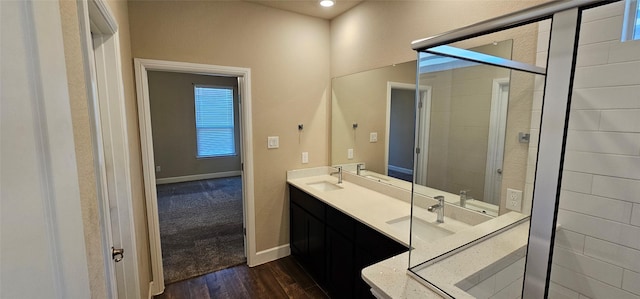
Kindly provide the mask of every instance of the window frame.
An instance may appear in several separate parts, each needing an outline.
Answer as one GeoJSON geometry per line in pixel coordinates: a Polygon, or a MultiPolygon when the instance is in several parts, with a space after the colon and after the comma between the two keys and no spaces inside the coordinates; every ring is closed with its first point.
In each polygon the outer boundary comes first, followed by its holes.
{"type": "Polygon", "coordinates": [[[622,32],[622,42],[627,41],[640,40],[640,28],[636,28],[636,25],[640,16],[640,0],[625,0],[625,8],[623,25],[622,32]]]}
{"type": "Polygon", "coordinates": [[[213,159],[218,158],[233,157],[238,156],[237,136],[237,117],[236,113],[237,107],[236,99],[237,93],[236,88],[233,86],[218,85],[198,84],[193,83],[193,93],[194,115],[194,129],[196,144],[195,151],[196,149],[195,155],[196,159],[213,159]],[[196,103],[197,89],[199,88],[218,89],[222,89],[231,90],[232,98],[232,133],[233,149],[233,153],[226,154],[210,155],[200,155],[199,145],[197,115],[197,111],[198,111],[196,103]]]}

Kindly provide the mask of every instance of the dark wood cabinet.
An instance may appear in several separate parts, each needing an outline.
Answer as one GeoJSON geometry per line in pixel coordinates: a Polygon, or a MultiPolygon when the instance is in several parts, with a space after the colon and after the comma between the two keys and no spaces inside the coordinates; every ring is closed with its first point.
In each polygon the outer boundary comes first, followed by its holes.
{"type": "Polygon", "coordinates": [[[395,241],[295,187],[290,185],[290,244],[292,254],[314,278],[329,294],[333,298],[374,298],[370,291],[370,287],[361,279],[361,269],[408,250],[405,246],[395,241]]]}
{"type": "Polygon", "coordinates": [[[302,264],[316,281],[322,283],[325,276],[325,265],[323,261],[325,254],[325,235],[324,212],[324,207],[312,213],[302,207],[297,203],[292,201],[290,207],[290,246],[292,255],[302,264]],[[321,218],[316,214],[320,214],[321,218]]]}

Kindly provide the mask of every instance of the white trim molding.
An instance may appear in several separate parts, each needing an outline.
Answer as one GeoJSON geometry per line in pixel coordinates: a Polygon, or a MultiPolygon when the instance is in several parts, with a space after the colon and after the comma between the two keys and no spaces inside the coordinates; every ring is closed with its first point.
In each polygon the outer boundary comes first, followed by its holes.
{"type": "Polygon", "coordinates": [[[259,264],[255,245],[255,217],[254,196],[252,126],[251,97],[251,70],[247,68],[212,65],[134,58],[135,71],[142,156],[144,179],[151,257],[152,278],[150,290],[154,294],[160,294],[164,289],[164,282],[158,216],[156,185],[149,96],[147,71],[160,71],[229,76],[237,77],[239,81],[241,127],[241,154],[243,166],[242,170],[244,222],[246,231],[245,244],[248,266],[254,266],[259,264]]]}
{"type": "Polygon", "coordinates": [[[255,265],[258,265],[270,262],[290,255],[291,253],[290,248],[290,244],[285,244],[265,250],[257,252],[254,261],[255,265]]]}
{"type": "Polygon", "coordinates": [[[162,184],[166,184],[183,182],[200,180],[230,177],[242,175],[241,171],[231,171],[211,173],[191,175],[163,178],[156,178],[156,185],[162,184]]]}

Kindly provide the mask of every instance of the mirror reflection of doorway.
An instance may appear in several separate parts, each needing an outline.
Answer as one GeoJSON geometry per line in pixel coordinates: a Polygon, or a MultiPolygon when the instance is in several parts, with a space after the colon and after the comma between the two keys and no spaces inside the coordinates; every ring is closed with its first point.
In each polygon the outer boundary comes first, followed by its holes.
{"type": "Polygon", "coordinates": [[[509,78],[493,79],[490,119],[488,141],[486,169],[485,178],[484,201],[495,205],[499,205],[501,192],[505,141],[509,95],[509,78]]]}
{"type": "Polygon", "coordinates": [[[239,110],[238,78],[170,72],[148,71],[149,96],[153,142],[160,236],[165,285],[233,266],[246,263],[243,227],[243,195],[241,163],[241,136],[239,110]]]}
{"type": "MultiPolygon", "coordinates": [[[[389,112],[388,134],[387,161],[386,170],[388,176],[412,182],[414,173],[414,144],[415,134],[416,98],[415,85],[401,83],[389,82],[389,101],[388,106],[389,112]]],[[[430,106],[430,88],[421,88],[418,104],[418,112],[424,115],[428,118],[430,106]]],[[[428,123],[418,126],[419,131],[428,133],[428,123]]],[[[418,147],[428,149],[427,144],[418,147]]]]}

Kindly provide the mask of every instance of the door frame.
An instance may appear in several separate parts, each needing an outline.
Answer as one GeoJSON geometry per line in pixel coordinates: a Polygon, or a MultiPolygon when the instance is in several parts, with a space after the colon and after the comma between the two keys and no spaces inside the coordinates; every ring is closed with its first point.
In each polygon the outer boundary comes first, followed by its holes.
{"type": "Polygon", "coordinates": [[[483,200],[488,203],[499,205],[501,188],[501,180],[502,174],[496,171],[503,168],[504,153],[509,96],[504,97],[504,92],[505,88],[509,92],[510,81],[508,77],[493,79],[491,104],[487,154],[485,172],[485,180],[483,200]]]}
{"type": "Polygon", "coordinates": [[[139,121],[146,202],[151,259],[153,294],[160,294],[164,288],[164,279],[160,239],[155,172],[149,95],[148,80],[148,71],[159,71],[198,74],[238,77],[239,83],[240,106],[241,152],[243,195],[243,219],[245,231],[244,242],[245,253],[248,265],[253,266],[261,263],[256,254],[253,164],[253,145],[251,99],[251,68],[233,67],[147,59],[134,58],[139,121]]]}
{"type": "Polygon", "coordinates": [[[141,293],[138,267],[139,260],[135,234],[133,211],[133,198],[131,189],[130,162],[126,117],[126,112],[119,41],[118,25],[105,0],[77,1],[84,66],[85,82],[86,82],[96,178],[96,185],[103,246],[103,255],[107,293],[110,298],[138,298],[141,293]],[[111,246],[124,249],[124,260],[116,265],[111,256],[111,246]],[[112,216],[116,216],[119,221],[112,223],[112,216]],[[113,238],[114,233],[119,237],[113,238]],[[116,229],[112,229],[115,224],[116,229]]]}
{"type": "MultiPolygon", "coordinates": [[[[429,130],[430,126],[431,100],[432,86],[421,85],[420,88],[420,93],[422,104],[421,108],[417,99],[415,105],[416,111],[420,111],[419,116],[416,112],[416,119],[423,119],[426,121],[420,123],[418,130],[419,136],[425,136],[417,147],[421,148],[421,153],[418,157],[419,163],[414,162],[414,165],[423,165],[422,168],[413,169],[414,179],[415,182],[420,183],[422,180],[418,180],[423,174],[424,178],[424,185],[426,185],[426,166],[428,158],[429,130]]],[[[392,89],[416,90],[416,84],[403,83],[388,81],[387,84],[386,119],[385,132],[385,144],[384,165],[385,167],[384,174],[388,176],[389,149],[391,113],[391,100],[392,89]]]]}

